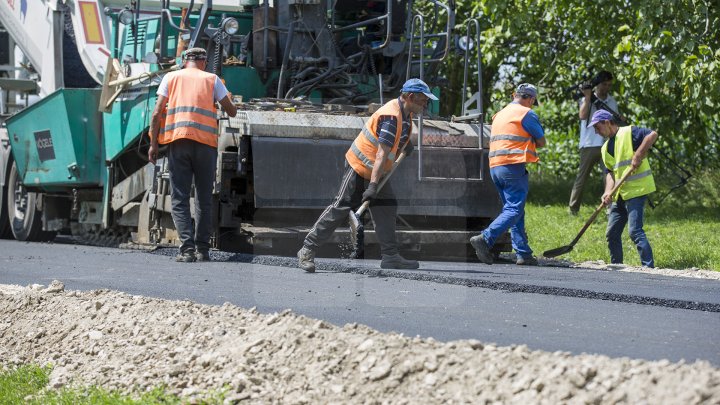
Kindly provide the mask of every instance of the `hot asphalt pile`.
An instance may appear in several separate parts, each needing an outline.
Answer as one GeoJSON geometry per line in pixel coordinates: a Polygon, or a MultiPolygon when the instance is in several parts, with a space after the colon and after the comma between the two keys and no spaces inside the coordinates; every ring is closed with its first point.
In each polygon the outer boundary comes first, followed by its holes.
{"type": "Polygon", "coordinates": [[[720,403],[720,371],[704,361],[691,364],[608,358],[604,356],[531,351],[525,346],[499,347],[472,340],[443,343],[429,339],[411,338],[396,334],[383,334],[356,323],[338,327],[286,311],[269,315],[231,305],[211,306],[190,302],[153,299],[105,290],[88,292],[64,291],[63,283],[55,282],[48,288],[0,285],[0,364],[54,364],[51,380],[53,388],[69,384],[91,384],[128,391],[162,385],[188,399],[200,397],[209,390],[227,389],[226,402],[245,400],[254,403],[325,403],[336,402],[379,403],[558,403],[720,403]]]}

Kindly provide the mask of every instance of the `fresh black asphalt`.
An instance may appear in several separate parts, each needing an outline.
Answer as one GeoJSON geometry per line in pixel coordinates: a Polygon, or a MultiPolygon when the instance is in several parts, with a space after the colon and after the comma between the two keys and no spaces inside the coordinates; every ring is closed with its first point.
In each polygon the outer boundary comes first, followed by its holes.
{"type": "Polygon", "coordinates": [[[106,288],[147,296],[170,299],[186,299],[213,305],[229,302],[245,308],[256,307],[260,312],[270,313],[290,308],[296,313],[341,325],[355,322],[368,325],[383,332],[396,332],[411,336],[433,337],[438,340],[476,339],[501,345],[526,344],[532,349],[599,354],[656,360],[706,360],[720,367],[720,281],[661,276],[652,274],[555,267],[525,267],[508,264],[487,265],[475,263],[423,262],[419,270],[381,270],[378,261],[318,259],[318,273],[308,274],[295,267],[295,258],[245,255],[213,252],[214,262],[179,264],[172,260],[173,248],[152,253],[66,244],[36,244],[2,240],[0,244],[0,283],[27,285],[32,283],[49,284],[54,278],[63,281],[68,289],[87,290],[106,288]]]}

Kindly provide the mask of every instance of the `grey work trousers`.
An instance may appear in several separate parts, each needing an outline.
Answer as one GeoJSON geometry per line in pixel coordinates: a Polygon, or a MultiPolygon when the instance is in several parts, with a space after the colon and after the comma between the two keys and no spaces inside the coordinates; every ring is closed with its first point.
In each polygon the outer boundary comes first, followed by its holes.
{"type": "MultiPolygon", "coordinates": [[[[362,202],[362,194],[366,189],[368,181],[354,171],[346,162],[346,169],[342,179],[340,188],[331,205],[324,210],[305,239],[304,246],[314,250],[318,248],[331,237],[334,231],[343,224],[348,224],[348,218],[350,211],[358,208],[362,202]]],[[[380,244],[382,255],[393,255],[398,253],[396,237],[396,224],[397,202],[389,182],[378,192],[377,198],[371,201],[369,208],[374,222],[376,236],[380,244]]]]}
{"type": "Polygon", "coordinates": [[[167,153],[171,187],[172,217],[181,242],[180,252],[196,251],[207,251],[210,246],[210,239],[213,229],[212,194],[216,175],[217,155],[217,148],[187,139],[180,139],[169,144],[167,153]],[[194,230],[190,209],[190,200],[193,181],[195,185],[195,217],[196,225],[194,230]]]}
{"type": "Polygon", "coordinates": [[[587,180],[594,167],[599,166],[602,161],[601,152],[601,147],[586,147],[580,149],[580,164],[578,173],[573,186],[569,203],[569,209],[573,212],[577,212],[580,208],[583,191],[587,180]]]}

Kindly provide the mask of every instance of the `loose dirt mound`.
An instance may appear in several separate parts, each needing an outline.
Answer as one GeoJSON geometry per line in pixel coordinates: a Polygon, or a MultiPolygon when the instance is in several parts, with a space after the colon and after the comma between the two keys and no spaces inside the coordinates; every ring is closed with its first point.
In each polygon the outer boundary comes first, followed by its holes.
{"type": "Polygon", "coordinates": [[[337,327],[288,312],[266,315],[227,304],[219,307],[141,297],[104,290],[89,292],[65,292],[58,282],[47,289],[0,286],[0,364],[51,363],[55,366],[50,382],[55,388],[73,382],[127,390],[165,384],[177,394],[191,398],[206,390],[228,388],[228,402],[247,400],[252,402],[303,403],[517,403],[713,403],[720,403],[720,371],[705,362],[690,364],[617,359],[602,356],[532,351],[525,346],[498,347],[471,340],[445,343],[393,334],[382,334],[367,327],[354,324],[337,327]]]}
{"type": "Polygon", "coordinates": [[[650,268],[639,266],[632,266],[621,264],[608,264],[601,260],[588,261],[575,264],[572,266],[588,269],[614,271],[637,272],[669,276],[707,279],[720,280],[720,271],[705,270],[693,267],[681,270],[665,268],[650,268]]]}

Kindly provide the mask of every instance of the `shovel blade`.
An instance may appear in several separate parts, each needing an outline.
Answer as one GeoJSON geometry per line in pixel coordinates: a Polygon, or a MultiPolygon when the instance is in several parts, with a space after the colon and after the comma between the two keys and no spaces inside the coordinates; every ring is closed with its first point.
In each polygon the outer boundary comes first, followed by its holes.
{"type": "Polygon", "coordinates": [[[568,246],[564,246],[546,251],[543,254],[544,257],[551,258],[559,256],[568,253],[573,250],[573,245],[566,245],[568,246]]]}

